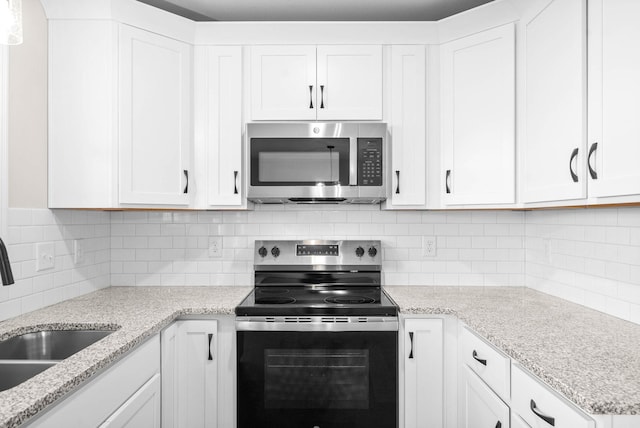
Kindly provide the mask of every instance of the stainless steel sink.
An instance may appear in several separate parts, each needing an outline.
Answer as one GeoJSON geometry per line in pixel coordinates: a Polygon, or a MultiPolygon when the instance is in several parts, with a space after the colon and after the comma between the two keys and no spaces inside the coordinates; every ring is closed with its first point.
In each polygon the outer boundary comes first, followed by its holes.
{"type": "Polygon", "coordinates": [[[24,361],[22,362],[8,362],[0,363],[0,391],[4,391],[20,384],[43,371],[55,364],[53,361],[43,362],[24,361]]]}
{"type": "Polygon", "coordinates": [[[1,342],[0,343],[0,360],[51,360],[55,361],[64,359],[76,353],[112,333],[114,331],[82,330],[52,330],[50,331],[42,331],[20,335],[1,342]]]}

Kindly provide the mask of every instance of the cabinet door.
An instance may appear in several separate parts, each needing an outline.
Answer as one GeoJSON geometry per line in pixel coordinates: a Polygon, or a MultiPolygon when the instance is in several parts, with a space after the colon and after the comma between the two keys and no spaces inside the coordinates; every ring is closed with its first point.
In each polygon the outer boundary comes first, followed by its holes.
{"type": "Polygon", "coordinates": [[[523,421],[521,417],[516,414],[515,412],[511,412],[511,428],[531,428],[527,423],[523,421]]]}
{"type": "Polygon", "coordinates": [[[392,150],[391,162],[392,184],[387,204],[387,208],[424,208],[426,203],[426,128],[425,124],[426,116],[426,73],[425,46],[417,45],[409,46],[391,46],[391,108],[389,126],[392,142],[391,146],[392,150]]]}
{"type": "Polygon", "coordinates": [[[480,427],[495,428],[508,428],[510,423],[509,418],[509,407],[487,386],[482,382],[478,376],[474,374],[468,366],[463,365],[461,374],[462,378],[462,385],[460,409],[461,413],[460,426],[464,428],[476,428],[480,427]]]}
{"type": "Polygon", "coordinates": [[[317,120],[382,120],[382,47],[378,45],[367,46],[357,45],[352,46],[336,45],[317,47],[317,120]]]}
{"type": "Polygon", "coordinates": [[[502,204],[513,203],[515,199],[515,136],[514,132],[515,70],[514,25],[509,24],[444,44],[441,48],[442,86],[442,131],[444,194],[443,201],[448,205],[479,204],[502,204]]]}
{"type": "Polygon", "coordinates": [[[640,156],[640,83],[640,52],[636,44],[640,37],[640,27],[637,22],[640,15],[640,2],[625,0],[590,0],[589,5],[589,122],[589,196],[601,197],[640,194],[640,169],[637,164],[640,156]]]}
{"type": "Polygon", "coordinates": [[[214,47],[196,47],[196,88],[195,92],[196,106],[196,143],[206,159],[205,163],[207,190],[205,207],[230,208],[243,207],[242,188],[242,46],[218,46],[214,47]]]}
{"type": "Polygon", "coordinates": [[[180,321],[179,331],[178,386],[178,408],[177,427],[217,427],[217,391],[218,375],[217,371],[218,353],[217,341],[218,337],[216,320],[180,321]]]}
{"type": "Polygon", "coordinates": [[[524,87],[525,107],[522,162],[523,202],[537,202],[586,198],[585,160],[586,122],[586,17],[585,2],[581,0],[551,0],[545,8],[524,21],[525,68],[524,87]]]}
{"type": "Polygon", "coordinates": [[[160,423],[161,383],[160,374],[156,374],[144,385],[101,425],[100,428],[160,428],[160,423]]]}
{"type": "Polygon", "coordinates": [[[405,422],[405,428],[441,428],[443,424],[443,367],[443,321],[439,319],[406,319],[404,329],[405,335],[404,340],[405,346],[404,355],[405,371],[404,375],[405,387],[404,404],[405,422]]]}
{"type": "Polygon", "coordinates": [[[252,46],[251,51],[251,114],[253,120],[316,120],[316,46],[252,46]]]}
{"type": "Polygon", "coordinates": [[[120,32],[120,189],[120,204],[135,204],[189,205],[189,189],[191,130],[191,47],[187,44],[122,24],[120,32]]]}

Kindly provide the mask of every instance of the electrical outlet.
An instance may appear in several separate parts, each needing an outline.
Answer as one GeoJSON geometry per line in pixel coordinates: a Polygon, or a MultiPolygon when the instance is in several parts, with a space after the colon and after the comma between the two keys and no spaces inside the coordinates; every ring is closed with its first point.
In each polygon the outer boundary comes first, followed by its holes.
{"type": "Polygon", "coordinates": [[[422,246],[423,250],[423,256],[431,257],[435,257],[437,252],[437,238],[434,236],[423,236],[422,246]]]}
{"type": "Polygon", "coordinates": [[[77,239],[73,241],[73,250],[74,262],[76,264],[80,264],[84,263],[84,245],[83,240],[79,239],[77,239]]]}
{"type": "Polygon", "coordinates": [[[222,237],[209,237],[209,245],[208,249],[209,257],[222,257],[222,237]]]}
{"type": "Polygon", "coordinates": [[[53,242],[49,242],[47,243],[40,243],[36,244],[36,271],[40,271],[55,268],[55,247],[53,242]]]}

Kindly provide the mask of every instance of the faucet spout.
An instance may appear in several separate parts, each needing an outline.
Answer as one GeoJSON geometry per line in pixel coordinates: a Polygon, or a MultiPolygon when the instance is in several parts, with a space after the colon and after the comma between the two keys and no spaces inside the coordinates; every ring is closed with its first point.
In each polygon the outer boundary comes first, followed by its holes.
{"type": "Polygon", "coordinates": [[[9,259],[5,245],[0,237],[0,275],[2,279],[2,283],[4,286],[13,284],[14,280],[11,268],[9,259]]]}

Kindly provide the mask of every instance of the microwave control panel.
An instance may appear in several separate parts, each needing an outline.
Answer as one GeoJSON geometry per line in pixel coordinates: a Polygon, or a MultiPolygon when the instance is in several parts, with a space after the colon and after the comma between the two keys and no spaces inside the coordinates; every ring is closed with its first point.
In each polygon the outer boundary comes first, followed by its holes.
{"type": "Polygon", "coordinates": [[[382,156],[382,138],[358,138],[357,142],[358,148],[358,163],[357,167],[358,173],[358,186],[382,186],[383,179],[382,156]]]}

